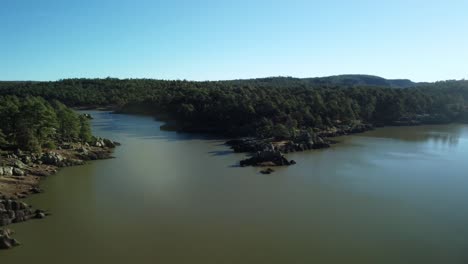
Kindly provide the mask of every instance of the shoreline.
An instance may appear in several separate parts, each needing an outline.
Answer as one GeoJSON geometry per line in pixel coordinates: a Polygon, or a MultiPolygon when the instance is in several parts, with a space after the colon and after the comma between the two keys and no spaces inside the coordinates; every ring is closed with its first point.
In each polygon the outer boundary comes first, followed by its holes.
{"type": "Polygon", "coordinates": [[[46,150],[41,154],[18,151],[3,151],[0,155],[0,249],[8,249],[20,244],[12,237],[13,231],[5,228],[14,223],[18,223],[34,219],[41,219],[50,213],[34,208],[21,200],[33,194],[41,193],[40,183],[43,178],[56,174],[62,167],[77,166],[83,165],[90,161],[108,159],[113,158],[112,154],[115,148],[120,144],[107,139],[98,138],[92,145],[85,143],[64,143],[54,150],[46,150]]]}
{"type": "MultiPolygon", "coordinates": [[[[59,145],[57,150],[45,150],[41,155],[18,151],[6,151],[0,152],[0,248],[10,248],[18,244],[11,236],[12,231],[6,228],[9,224],[22,222],[27,220],[44,218],[48,213],[39,209],[35,210],[20,200],[33,194],[42,192],[39,186],[43,178],[55,174],[63,167],[82,165],[89,161],[113,158],[112,154],[114,149],[119,143],[104,139],[98,139],[93,145],[77,143],[63,143],[59,145]]],[[[374,129],[374,125],[360,123],[353,125],[339,125],[321,130],[316,129],[314,133],[301,132],[293,138],[279,140],[274,138],[260,139],[256,137],[231,139],[227,137],[222,137],[227,145],[237,153],[246,153],[251,156],[245,160],[240,161],[241,166],[269,167],[294,165],[295,161],[289,161],[283,154],[310,150],[327,148],[331,145],[339,143],[330,138],[366,132],[374,129]]],[[[152,117],[157,120],[161,119],[151,115],[118,112],[110,110],[104,110],[117,114],[138,115],[152,117]]],[[[275,172],[271,168],[265,168],[259,173],[268,174],[275,172]]],[[[428,124],[407,124],[394,127],[409,126],[419,126],[428,124]]],[[[189,131],[179,130],[175,129],[175,132],[192,133],[189,131]]],[[[162,120],[166,125],[168,121],[162,120]]]]}
{"type": "Polygon", "coordinates": [[[18,151],[9,151],[5,152],[0,155],[0,196],[7,196],[16,199],[22,199],[27,197],[32,194],[40,192],[39,185],[41,179],[57,173],[60,168],[64,167],[84,165],[87,161],[107,159],[112,158],[113,150],[119,143],[104,139],[98,139],[94,145],[75,143],[65,143],[61,145],[55,150],[46,150],[41,154],[18,151]]]}

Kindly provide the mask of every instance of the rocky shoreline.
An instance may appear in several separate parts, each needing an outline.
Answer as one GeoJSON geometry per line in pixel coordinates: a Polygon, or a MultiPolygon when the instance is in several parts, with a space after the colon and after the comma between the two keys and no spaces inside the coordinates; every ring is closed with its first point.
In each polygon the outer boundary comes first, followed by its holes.
{"type": "Polygon", "coordinates": [[[249,166],[263,167],[278,166],[287,166],[296,164],[295,160],[288,160],[284,154],[295,152],[299,152],[316,149],[321,149],[330,147],[334,142],[328,138],[330,138],[345,135],[364,132],[375,128],[369,124],[360,124],[352,126],[337,126],[326,130],[318,131],[312,134],[308,132],[302,132],[296,137],[289,139],[278,140],[274,138],[261,139],[255,138],[242,138],[230,140],[226,142],[236,153],[248,153],[250,157],[240,161],[239,165],[242,167],[249,166]]]}
{"type": "MultiPolygon", "coordinates": [[[[9,225],[13,223],[18,223],[26,221],[32,219],[40,219],[45,218],[48,213],[42,210],[34,209],[29,205],[21,201],[4,196],[0,198],[0,226],[5,226],[9,225]]],[[[15,239],[10,236],[14,233],[8,229],[0,229],[0,249],[9,249],[19,245],[19,242],[15,239]]]]}
{"type": "MultiPolygon", "coordinates": [[[[74,143],[65,142],[61,144],[55,150],[44,150],[41,154],[25,152],[19,150],[13,151],[2,151],[0,154],[0,227],[33,219],[40,219],[45,217],[48,213],[39,209],[35,209],[20,200],[30,195],[42,192],[39,186],[41,179],[56,173],[60,168],[64,167],[82,165],[91,160],[107,159],[112,158],[113,149],[120,144],[107,139],[98,138],[90,144],[74,143]]],[[[11,237],[13,231],[6,229],[0,230],[0,249],[7,249],[20,244],[11,237]]]]}

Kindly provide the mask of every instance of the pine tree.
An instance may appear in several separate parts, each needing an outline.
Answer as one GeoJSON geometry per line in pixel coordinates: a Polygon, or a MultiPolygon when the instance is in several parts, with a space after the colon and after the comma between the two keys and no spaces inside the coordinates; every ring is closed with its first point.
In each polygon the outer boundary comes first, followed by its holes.
{"type": "Polygon", "coordinates": [[[90,125],[89,123],[89,119],[84,116],[85,115],[80,115],[79,118],[80,123],[80,127],[79,138],[80,138],[82,142],[89,142],[91,141],[93,137],[91,131],[90,125]]]}

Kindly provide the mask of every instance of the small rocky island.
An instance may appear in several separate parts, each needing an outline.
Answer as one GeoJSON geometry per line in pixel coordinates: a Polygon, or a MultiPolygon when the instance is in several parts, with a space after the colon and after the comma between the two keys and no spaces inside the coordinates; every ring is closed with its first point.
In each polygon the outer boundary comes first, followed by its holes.
{"type": "MultiPolygon", "coordinates": [[[[284,154],[294,152],[298,152],[315,149],[321,149],[330,147],[333,142],[328,138],[363,132],[373,129],[373,126],[368,124],[360,124],[353,126],[339,126],[326,130],[313,133],[305,131],[301,131],[298,135],[287,139],[269,138],[264,139],[252,138],[243,138],[231,140],[226,142],[236,153],[248,153],[250,157],[240,161],[240,167],[251,166],[265,167],[278,166],[289,166],[297,163],[293,160],[288,160],[284,154]]],[[[274,171],[268,169],[268,173],[262,174],[269,174],[274,171]]]]}

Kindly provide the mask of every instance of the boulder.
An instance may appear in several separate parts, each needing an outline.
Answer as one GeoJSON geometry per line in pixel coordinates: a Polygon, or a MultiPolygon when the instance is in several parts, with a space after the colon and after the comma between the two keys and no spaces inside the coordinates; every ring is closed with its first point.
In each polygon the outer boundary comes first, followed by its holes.
{"type": "Polygon", "coordinates": [[[103,139],[104,146],[110,148],[115,148],[116,146],[114,142],[108,139],[103,139]]]}
{"type": "Polygon", "coordinates": [[[91,120],[92,119],[94,118],[89,114],[83,114],[84,117],[91,120]]]}
{"type": "Polygon", "coordinates": [[[270,173],[274,172],[274,170],[270,168],[268,168],[259,172],[263,173],[261,174],[272,174],[270,173]]]}
{"type": "Polygon", "coordinates": [[[0,202],[0,226],[4,226],[8,225],[12,223],[17,223],[21,222],[26,221],[32,218],[43,218],[47,215],[45,211],[39,210],[33,211],[30,206],[25,203],[18,200],[2,199],[0,202]]]}
{"type": "Polygon", "coordinates": [[[25,169],[27,167],[23,162],[19,160],[15,160],[14,165],[14,167],[21,169],[25,169]]]}
{"type": "Polygon", "coordinates": [[[3,167],[3,176],[13,176],[13,167],[3,167]]]}
{"type": "Polygon", "coordinates": [[[96,147],[101,147],[99,148],[104,147],[106,146],[106,145],[103,139],[101,138],[97,138],[95,142],[94,141],[94,146],[96,147]]]}
{"type": "Polygon", "coordinates": [[[53,152],[47,152],[49,153],[44,153],[41,158],[41,160],[43,163],[44,164],[58,166],[63,166],[63,163],[65,159],[63,156],[57,153],[53,152]]]}
{"type": "Polygon", "coordinates": [[[11,248],[19,245],[19,242],[11,237],[11,236],[13,233],[11,230],[7,229],[0,229],[0,249],[9,249],[11,248]]]}
{"type": "Polygon", "coordinates": [[[41,189],[38,187],[32,187],[30,190],[31,193],[35,194],[42,193],[42,189],[41,189]]]}
{"type": "Polygon", "coordinates": [[[16,176],[24,176],[25,174],[25,172],[19,168],[13,168],[13,175],[16,176]]]}
{"type": "Polygon", "coordinates": [[[35,218],[38,219],[42,219],[46,217],[46,213],[44,211],[40,210],[36,210],[35,213],[35,218]]]}
{"type": "Polygon", "coordinates": [[[88,153],[88,149],[87,148],[83,146],[84,147],[78,148],[77,152],[78,151],[80,153],[84,154],[82,155],[87,155],[88,153]]]}

